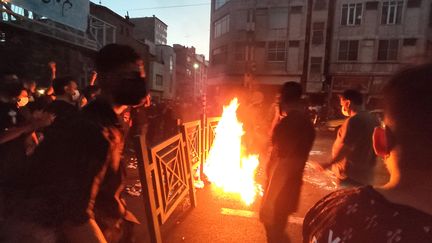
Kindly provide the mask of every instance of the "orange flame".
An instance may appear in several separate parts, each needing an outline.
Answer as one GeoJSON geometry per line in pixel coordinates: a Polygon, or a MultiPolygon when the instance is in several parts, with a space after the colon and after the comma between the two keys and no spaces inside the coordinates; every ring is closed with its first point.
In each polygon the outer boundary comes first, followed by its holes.
{"type": "Polygon", "coordinates": [[[242,123],[238,121],[236,113],[238,106],[238,99],[234,98],[230,103],[230,105],[224,108],[223,114],[216,129],[216,136],[214,140],[204,167],[204,172],[212,183],[221,188],[226,192],[231,193],[238,193],[246,204],[249,205],[253,203],[259,189],[259,185],[255,181],[255,173],[259,163],[258,155],[253,155],[243,156],[242,149],[241,139],[244,133],[242,123]]]}

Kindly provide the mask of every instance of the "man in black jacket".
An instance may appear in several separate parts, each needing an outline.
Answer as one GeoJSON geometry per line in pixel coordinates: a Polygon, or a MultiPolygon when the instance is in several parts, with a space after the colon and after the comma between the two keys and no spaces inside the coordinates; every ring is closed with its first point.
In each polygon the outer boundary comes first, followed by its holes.
{"type": "Polygon", "coordinates": [[[287,82],[282,87],[280,99],[280,114],[281,118],[274,128],[272,135],[272,150],[270,160],[268,163],[266,172],[268,179],[267,185],[264,190],[264,195],[260,212],[260,218],[265,227],[268,242],[282,243],[289,242],[289,239],[285,232],[285,229],[289,215],[296,211],[298,205],[304,167],[310,152],[315,136],[315,131],[306,111],[305,107],[301,104],[302,89],[299,83],[292,82],[287,82]]]}

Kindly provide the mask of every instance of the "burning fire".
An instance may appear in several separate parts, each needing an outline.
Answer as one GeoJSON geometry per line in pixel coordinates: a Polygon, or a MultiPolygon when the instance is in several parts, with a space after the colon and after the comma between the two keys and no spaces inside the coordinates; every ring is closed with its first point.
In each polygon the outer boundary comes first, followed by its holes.
{"type": "Polygon", "coordinates": [[[244,132],[242,123],[238,121],[236,113],[238,106],[238,99],[234,98],[227,107],[224,107],[223,114],[216,129],[216,136],[214,140],[204,167],[204,172],[210,181],[218,187],[222,188],[224,192],[240,194],[243,201],[248,205],[254,202],[259,186],[255,181],[255,172],[259,162],[258,155],[252,155],[244,156],[241,141],[244,132]]]}

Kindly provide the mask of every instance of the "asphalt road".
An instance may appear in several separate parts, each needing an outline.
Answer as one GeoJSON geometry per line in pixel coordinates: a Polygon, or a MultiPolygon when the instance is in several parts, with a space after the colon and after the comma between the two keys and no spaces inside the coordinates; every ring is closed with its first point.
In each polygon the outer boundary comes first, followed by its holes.
{"type": "MultiPolygon", "coordinates": [[[[198,206],[193,209],[187,199],[181,204],[168,222],[162,226],[162,236],[164,242],[218,243],[237,242],[266,242],[264,229],[257,216],[260,202],[260,197],[252,206],[247,206],[235,195],[224,194],[212,185],[196,191],[198,206]]],[[[292,242],[302,242],[301,231],[303,218],[309,208],[315,204],[322,197],[336,189],[334,178],[329,174],[316,171],[310,166],[306,166],[303,185],[298,212],[291,216],[286,230],[291,238],[292,242]]],[[[310,155],[309,160],[323,163],[330,160],[331,153],[331,147],[335,134],[325,133],[319,133],[310,155]]],[[[142,223],[137,229],[138,242],[149,242],[142,196],[134,196],[128,195],[124,198],[128,201],[129,208],[139,219],[142,223]]],[[[377,168],[377,184],[385,183],[387,176],[384,167],[381,163],[377,168]]],[[[138,179],[136,169],[130,169],[129,182],[132,183],[138,179]]]]}

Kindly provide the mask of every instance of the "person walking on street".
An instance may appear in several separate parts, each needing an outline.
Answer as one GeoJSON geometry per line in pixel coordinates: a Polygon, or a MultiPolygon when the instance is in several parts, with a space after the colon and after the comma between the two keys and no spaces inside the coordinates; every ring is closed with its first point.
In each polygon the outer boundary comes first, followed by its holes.
{"type": "Polygon", "coordinates": [[[337,177],[339,187],[345,187],[373,184],[373,171],[376,164],[376,156],[373,151],[372,142],[372,136],[374,128],[379,125],[377,118],[364,109],[362,94],[356,90],[346,90],[339,96],[342,114],[348,117],[338,131],[337,136],[332,148],[332,160],[327,164],[323,165],[324,168],[330,167],[337,177]]]}
{"type": "Polygon", "coordinates": [[[302,89],[299,83],[292,82],[286,82],[281,89],[280,103],[281,119],[274,128],[272,136],[272,149],[269,161],[266,168],[267,180],[267,184],[264,188],[264,194],[260,211],[260,220],[264,225],[268,242],[281,243],[290,242],[289,238],[285,231],[289,214],[296,211],[298,205],[303,173],[304,168],[315,137],[315,131],[303,105],[301,103],[302,89]]]}
{"type": "Polygon", "coordinates": [[[430,96],[432,92],[432,64],[425,64],[404,70],[393,76],[383,91],[384,113],[384,124],[376,128],[373,135],[373,146],[377,155],[385,158],[385,162],[390,174],[390,180],[384,186],[376,187],[368,186],[339,190],[325,197],[309,210],[305,217],[303,225],[303,242],[371,242],[428,243],[432,242],[432,125],[432,100],[430,96]]]}

